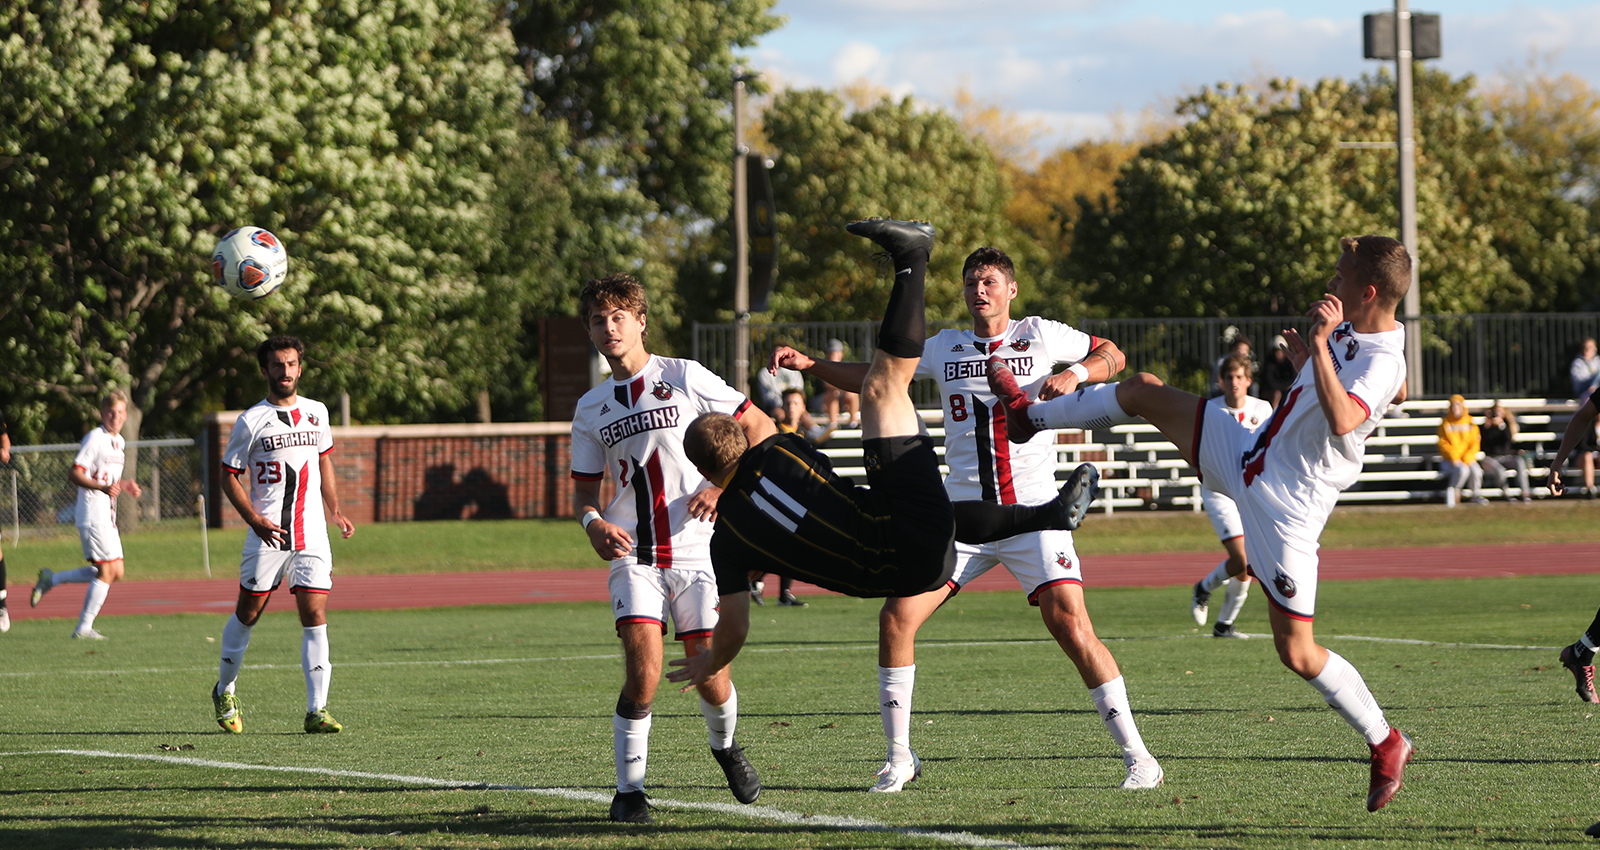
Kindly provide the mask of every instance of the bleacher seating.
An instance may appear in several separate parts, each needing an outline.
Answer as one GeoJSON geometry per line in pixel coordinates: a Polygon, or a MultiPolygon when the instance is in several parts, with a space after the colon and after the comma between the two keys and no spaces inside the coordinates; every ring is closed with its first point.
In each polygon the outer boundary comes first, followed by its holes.
{"type": "MultiPolygon", "coordinates": [[[[1107,512],[1126,509],[1179,509],[1202,511],[1198,478],[1172,445],[1153,426],[1140,422],[1092,432],[1068,428],[1057,432],[1057,479],[1061,480],[1081,462],[1093,462],[1100,469],[1102,494],[1094,506],[1107,512]]],[[[1388,415],[1366,442],[1365,466],[1356,484],[1341,495],[1340,503],[1398,503],[1443,502],[1444,486],[1438,470],[1437,429],[1448,402],[1443,400],[1406,401],[1388,415]]],[[[1534,499],[1551,498],[1544,483],[1548,475],[1548,459],[1558,447],[1562,433],[1576,408],[1572,401],[1537,399],[1500,399],[1501,403],[1518,418],[1520,429],[1518,444],[1524,448],[1534,499]]],[[[863,480],[859,431],[837,431],[823,447],[840,474],[863,480]]],[[[942,410],[920,411],[943,456],[942,410]]],[[[1482,493],[1491,498],[1515,495],[1515,482],[1486,482],[1482,493]]],[[[1478,424],[1493,399],[1469,399],[1467,405],[1478,424]]],[[[1565,479],[1580,482],[1575,473],[1565,479]]]]}

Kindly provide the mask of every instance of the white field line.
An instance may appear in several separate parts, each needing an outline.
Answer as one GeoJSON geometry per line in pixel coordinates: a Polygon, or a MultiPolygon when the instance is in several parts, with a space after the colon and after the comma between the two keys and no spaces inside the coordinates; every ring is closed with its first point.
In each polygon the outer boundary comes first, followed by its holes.
{"type": "MultiPolygon", "coordinates": [[[[327,768],[251,764],[165,755],[124,753],[90,750],[54,749],[35,751],[0,753],[0,757],[19,757],[39,755],[65,755],[156,762],[185,766],[229,770],[308,774],[390,782],[423,787],[518,792],[607,805],[612,797],[601,793],[576,789],[500,784],[327,768]]],[[[1004,850],[1050,850],[1036,845],[1026,845],[965,833],[892,826],[881,822],[859,818],[800,814],[762,806],[749,806],[724,803],[681,801],[652,797],[651,805],[660,808],[707,811],[799,826],[891,833],[965,847],[1004,850]]]]}
{"type": "MultiPolygon", "coordinates": [[[[340,662],[339,668],[385,667],[443,667],[604,660],[621,658],[620,652],[594,655],[453,660],[358,662],[340,662]]],[[[1347,635],[1319,636],[1318,640],[1341,640],[1491,650],[1558,650],[1562,647],[1468,643],[1347,635]]],[[[105,670],[0,671],[0,679],[52,675],[114,675],[147,674],[165,675],[210,670],[211,666],[180,668],[134,668],[105,670]]],[[[1053,640],[993,640],[989,641],[939,642],[917,643],[922,649],[1005,646],[1055,645],[1053,640]]],[[[809,647],[772,647],[746,648],[742,655],[797,652],[865,651],[878,649],[875,644],[809,647]]],[[[1121,638],[1104,636],[1103,643],[1206,638],[1210,635],[1188,634],[1184,635],[1121,638]]],[[[298,664],[269,664],[243,664],[244,670],[302,669],[298,664]]],[[[1247,634],[1251,638],[1270,638],[1271,634],[1247,634]]]]}

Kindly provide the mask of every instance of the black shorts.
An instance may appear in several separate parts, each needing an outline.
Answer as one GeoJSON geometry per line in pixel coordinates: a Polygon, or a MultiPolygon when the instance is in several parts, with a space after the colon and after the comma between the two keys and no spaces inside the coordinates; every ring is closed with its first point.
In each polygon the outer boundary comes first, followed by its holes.
{"type": "Polygon", "coordinates": [[[955,530],[954,510],[945,487],[931,436],[920,435],[911,437],[863,439],[863,452],[869,488],[855,488],[855,498],[865,512],[887,518],[890,541],[902,564],[919,566],[918,572],[930,576],[927,585],[903,595],[912,595],[941,587],[953,575],[955,560],[953,547],[955,530]]]}

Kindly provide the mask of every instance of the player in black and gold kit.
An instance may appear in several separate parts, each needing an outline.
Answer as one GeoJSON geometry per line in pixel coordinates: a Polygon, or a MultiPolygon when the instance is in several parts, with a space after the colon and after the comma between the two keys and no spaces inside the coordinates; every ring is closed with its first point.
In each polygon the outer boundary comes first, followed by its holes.
{"type": "Polygon", "coordinates": [[[722,414],[702,414],[684,435],[684,453],[713,483],[723,487],[711,552],[722,607],[709,652],[672,662],[671,681],[695,684],[731,663],[744,643],[749,621],[748,571],[761,570],[792,576],[857,597],[909,596],[938,588],[950,578],[954,562],[952,541],[984,542],[1044,528],[1076,527],[1092,497],[1097,474],[1091,464],[1078,468],[1054,501],[1037,507],[980,502],[951,503],[944,488],[931,438],[925,434],[908,390],[926,339],[923,284],[935,230],[924,223],[872,219],[849,224],[848,231],[876,242],[889,253],[896,275],[873,360],[862,384],[861,405],[864,461],[869,487],[857,487],[835,475],[826,457],[793,434],[778,434],[750,447],[736,421],[722,414]]]}

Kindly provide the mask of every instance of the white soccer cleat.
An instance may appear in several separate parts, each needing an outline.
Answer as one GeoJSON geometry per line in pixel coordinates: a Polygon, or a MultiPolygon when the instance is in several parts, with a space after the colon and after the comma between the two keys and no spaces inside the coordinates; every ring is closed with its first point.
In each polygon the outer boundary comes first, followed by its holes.
{"type": "Polygon", "coordinates": [[[1204,581],[1196,583],[1192,589],[1191,610],[1192,615],[1197,625],[1205,625],[1207,621],[1209,600],[1212,594],[1204,589],[1204,581]]]}
{"type": "Polygon", "coordinates": [[[11,626],[8,608],[0,607],[0,633],[8,632],[11,626]]]}
{"type": "Polygon", "coordinates": [[[92,628],[76,631],[72,634],[72,638],[83,640],[105,640],[105,636],[92,628]]]}
{"type": "Polygon", "coordinates": [[[1164,771],[1154,757],[1147,757],[1135,761],[1128,765],[1128,772],[1126,777],[1119,787],[1125,790],[1140,790],[1153,789],[1162,785],[1164,781],[1164,771]]]}
{"type": "Polygon", "coordinates": [[[869,789],[869,793],[899,793],[907,783],[914,781],[920,777],[921,771],[920,759],[912,751],[910,763],[901,763],[887,762],[884,766],[876,775],[879,780],[875,786],[869,789]]]}

